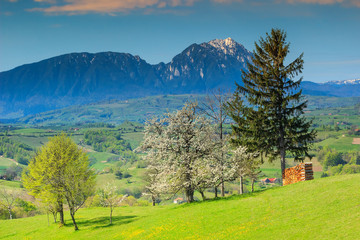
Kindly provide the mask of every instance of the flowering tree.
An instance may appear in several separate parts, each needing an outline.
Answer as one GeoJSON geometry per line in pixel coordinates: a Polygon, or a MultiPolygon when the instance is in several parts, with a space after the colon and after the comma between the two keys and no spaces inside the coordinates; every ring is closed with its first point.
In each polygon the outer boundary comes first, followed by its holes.
{"type": "Polygon", "coordinates": [[[256,161],[256,157],[257,158],[259,154],[255,152],[256,153],[251,153],[247,152],[247,148],[241,146],[236,148],[236,149],[232,151],[233,154],[231,159],[233,168],[234,168],[235,172],[234,178],[235,177],[239,177],[240,181],[240,194],[243,194],[243,178],[246,176],[250,176],[255,179],[255,172],[258,170],[260,161],[256,161]]]}
{"type": "Polygon", "coordinates": [[[2,207],[8,211],[9,215],[9,219],[12,219],[12,209],[15,207],[16,203],[16,199],[19,198],[19,193],[13,190],[8,190],[4,188],[3,187],[0,191],[0,207],[2,207]]]}
{"type": "Polygon", "coordinates": [[[214,159],[217,166],[216,178],[214,182],[215,197],[217,197],[217,187],[221,184],[221,194],[223,198],[225,194],[225,182],[228,180],[226,175],[228,175],[228,161],[227,154],[226,150],[228,150],[225,146],[226,141],[225,140],[224,130],[223,126],[227,117],[227,111],[226,107],[229,100],[231,96],[230,92],[219,89],[212,91],[211,92],[200,105],[199,108],[200,112],[209,117],[216,126],[216,133],[218,140],[217,144],[219,147],[216,155],[214,159]]]}
{"type": "Polygon", "coordinates": [[[102,203],[105,207],[109,207],[110,209],[110,224],[112,224],[112,214],[115,207],[119,206],[119,205],[127,196],[127,194],[121,197],[117,194],[118,190],[117,186],[113,183],[107,183],[107,184],[104,189],[100,190],[100,195],[102,203]]]}
{"type": "Polygon", "coordinates": [[[148,121],[145,127],[145,134],[143,142],[139,149],[148,153],[146,157],[149,162],[149,168],[155,170],[151,184],[147,187],[155,192],[171,191],[175,193],[184,189],[188,203],[194,201],[194,191],[197,189],[210,186],[211,182],[207,169],[209,169],[208,165],[214,146],[214,130],[209,121],[195,113],[197,104],[191,103],[185,105],[182,109],[174,113],[167,114],[164,118],[148,121]]]}

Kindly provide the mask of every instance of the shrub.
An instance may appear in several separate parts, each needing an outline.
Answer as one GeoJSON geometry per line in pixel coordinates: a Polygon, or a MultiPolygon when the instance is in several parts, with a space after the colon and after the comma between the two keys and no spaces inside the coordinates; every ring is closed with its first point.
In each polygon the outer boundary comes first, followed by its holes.
{"type": "Polygon", "coordinates": [[[342,174],[349,174],[360,173],[360,165],[350,164],[345,165],[342,169],[341,175],[342,174]]]}

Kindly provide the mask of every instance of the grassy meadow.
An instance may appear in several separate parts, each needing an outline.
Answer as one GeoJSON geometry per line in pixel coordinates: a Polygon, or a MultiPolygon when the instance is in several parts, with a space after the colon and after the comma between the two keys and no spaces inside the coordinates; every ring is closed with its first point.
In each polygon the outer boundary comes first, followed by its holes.
{"type": "Polygon", "coordinates": [[[59,228],[57,224],[52,223],[48,224],[47,215],[42,215],[28,218],[0,221],[0,239],[114,239],[270,239],[360,239],[360,217],[359,201],[360,193],[360,174],[352,174],[318,179],[270,189],[240,196],[236,195],[221,199],[190,204],[158,206],[154,207],[119,207],[115,209],[113,225],[109,225],[109,208],[94,208],[80,209],[76,215],[81,230],[74,232],[68,212],[66,216],[66,226],[59,228]]]}

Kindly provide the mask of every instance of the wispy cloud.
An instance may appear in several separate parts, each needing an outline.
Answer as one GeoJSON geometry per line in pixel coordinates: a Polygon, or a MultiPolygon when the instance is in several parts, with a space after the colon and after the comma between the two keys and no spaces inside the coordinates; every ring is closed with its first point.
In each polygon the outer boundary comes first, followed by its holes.
{"type": "Polygon", "coordinates": [[[260,3],[264,3],[289,4],[310,4],[327,5],[331,5],[338,4],[342,6],[351,7],[360,7],[360,0],[259,0],[255,1],[245,0],[211,0],[218,3],[244,2],[248,2],[250,3],[254,2],[258,3],[255,5],[263,5],[260,3]]]}
{"type": "Polygon", "coordinates": [[[306,4],[311,4],[328,5],[339,4],[343,6],[347,6],[349,7],[351,6],[360,7],[360,0],[284,0],[288,3],[293,4],[301,3],[306,4]]]}
{"type": "Polygon", "coordinates": [[[55,2],[55,0],[33,0],[36,2],[45,2],[50,4],[52,6],[46,7],[27,9],[30,11],[38,11],[46,13],[61,13],[74,14],[97,13],[102,13],[111,14],[119,12],[127,12],[134,9],[157,8],[173,7],[184,6],[192,6],[196,0],[100,0],[66,0],[55,2]]]}
{"type": "MultiPolygon", "coordinates": [[[[179,7],[188,7],[193,6],[195,2],[201,2],[210,1],[219,4],[232,4],[230,3],[250,4],[254,5],[254,2],[259,3],[258,5],[263,5],[260,3],[287,4],[308,4],[331,5],[337,4],[342,6],[351,7],[360,7],[360,0],[259,0],[255,1],[245,0],[33,0],[34,2],[41,3],[43,6],[37,8],[27,9],[30,11],[37,11],[52,14],[75,14],[98,13],[108,14],[112,15],[121,12],[127,12],[138,9],[143,9],[147,12],[157,9],[169,9],[179,7]],[[43,5],[47,4],[47,6],[43,5]]],[[[11,1],[18,1],[16,0],[8,0],[11,1]]]]}

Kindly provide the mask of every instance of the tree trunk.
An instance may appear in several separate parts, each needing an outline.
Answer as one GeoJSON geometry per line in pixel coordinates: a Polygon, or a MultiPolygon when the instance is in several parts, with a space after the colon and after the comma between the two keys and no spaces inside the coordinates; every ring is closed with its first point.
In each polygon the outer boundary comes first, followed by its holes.
{"type": "Polygon", "coordinates": [[[239,193],[242,194],[243,194],[244,190],[243,192],[243,178],[244,177],[240,176],[240,189],[239,193]]]}
{"type": "Polygon", "coordinates": [[[152,206],[155,206],[156,200],[154,196],[152,196],[152,206]]]}
{"type": "Polygon", "coordinates": [[[70,210],[70,214],[72,219],[75,231],[79,230],[78,229],[78,227],[75,220],[74,216],[75,214],[73,210],[70,210]]]}
{"type": "Polygon", "coordinates": [[[256,180],[252,179],[251,190],[253,193],[254,191],[254,185],[255,181],[256,180]]]}
{"type": "Polygon", "coordinates": [[[199,190],[200,193],[202,197],[203,201],[207,200],[206,199],[204,192],[205,191],[201,191],[199,190]]]}
{"type": "Polygon", "coordinates": [[[282,177],[281,186],[283,183],[283,181],[285,177],[286,160],[285,157],[286,157],[285,144],[284,132],[282,128],[280,130],[280,149],[281,165],[281,169],[282,177]]]}
{"type": "Polygon", "coordinates": [[[62,201],[58,201],[58,210],[60,217],[60,225],[65,225],[64,218],[63,205],[62,201]]]}
{"type": "Polygon", "coordinates": [[[219,197],[218,196],[218,190],[216,185],[214,188],[215,198],[219,197]]]}
{"type": "Polygon", "coordinates": [[[54,222],[55,224],[57,221],[57,212],[56,211],[51,214],[53,214],[54,222]]]}
{"type": "Polygon", "coordinates": [[[9,216],[10,221],[12,218],[11,208],[8,208],[9,216]]]}
{"type": "Polygon", "coordinates": [[[225,195],[225,190],[224,181],[222,178],[221,183],[221,196],[224,197],[225,195]]]}
{"type": "MultiPolygon", "coordinates": [[[[281,168],[282,176],[282,180],[284,180],[285,176],[286,161],[285,156],[285,150],[283,149],[280,150],[281,156],[281,168]]],[[[283,182],[284,181],[281,181],[281,186],[283,182]]]]}
{"type": "Polygon", "coordinates": [[[193,198],[194,192],[194,190],[190,188],[187,188],[186,190],[186,194],[187,202],[190,203],[194,201],[194,196],[193,198]]]}
{"type": "Polygon", "coordinates": [[[110,226],[112,223],[112,219],[113,207],[110,207],[110,226]]]}

